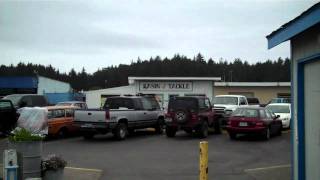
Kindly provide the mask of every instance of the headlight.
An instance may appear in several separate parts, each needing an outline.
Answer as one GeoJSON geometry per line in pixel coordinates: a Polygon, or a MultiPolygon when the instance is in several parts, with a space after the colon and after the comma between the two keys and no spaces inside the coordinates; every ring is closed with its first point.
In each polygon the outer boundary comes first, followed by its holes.
{"type": "Polygon", "coordinates": [[[284,121],[286,121],[290,120],[290,118],[283,118],[284,121]]]}
{"type": "Polygon", "coordinates": [[[225,114],[228,115],[232,114],[232,110],[225,110],[225,114]]]}

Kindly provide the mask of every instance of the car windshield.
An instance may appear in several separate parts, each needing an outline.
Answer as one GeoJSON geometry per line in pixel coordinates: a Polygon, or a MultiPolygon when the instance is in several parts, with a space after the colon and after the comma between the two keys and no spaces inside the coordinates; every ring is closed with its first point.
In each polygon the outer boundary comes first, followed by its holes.
{"type": "Polygon", "coordinates": [[[21,95],[9,95],[5,97],[2,99],[10,100],[14,106],[18,106],[18,104],[20,100],[23,96],[21,95]]]}
{"type": "Polygon", "coordinates": [[[268,108],[266,109],[268,109],[274,113],[290,113],[290,109],[289,106],[274,105],[270,105],[266,107],[268,108]]]}
{"type": "Polygon", "coordinates": [[[256,109],[249,109],[239,108],[235,110],[232,114],[232,116],[236,116],[247,117],[254,117],[254,118],[258,117],[258,110],[256,109]]]}
{"type": "Polygon", "coordinates": [[[0,104],[0,109],[11,109],[12,107],[11,108],[11,103],[7,101],[1,101],[0,104]]]}
{"type": "Polygon", "coordinates": [[[188,98],[176,98],[178,99],[174,99],[170,100],[169,107],[169,109],[174,109],[172,110],[179,109],[183,109],[196,110],[198,106],[197,101],[196,99],[188,98]]]}
{"type": "Polygon", "coordinates": [[[222,104],[233,105],[237,105],[238,103],[238,98],[236,97],[215,97],[214,100],[214,104],[222,104]]]}

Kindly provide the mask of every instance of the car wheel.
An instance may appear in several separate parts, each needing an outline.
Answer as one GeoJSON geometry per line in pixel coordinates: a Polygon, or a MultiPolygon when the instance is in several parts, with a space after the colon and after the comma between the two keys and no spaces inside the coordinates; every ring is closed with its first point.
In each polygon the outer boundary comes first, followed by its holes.
{"type": "Polygon", "coordinates": [[[201,126],[199,130],[200,139],[201,138],[206,138],[208,135],[208,125],[207,121],[204,121],[201,126]]]}
{"type": "Polygon", "coordinates": [[[270,127],[268,127],[265,131],[264,135],[264,139],[267,140],[269,140],[271,136],[270,131],[270,127]]]}
{"type": "Polygon", "coordinates": [[[157,134],[162,134],[163,133],[164,123],[162,119],[159,119],[157,125],[155,126],[155,130],[157,134]]]}
{"type": "Polygon", "coordinates": [[[58,138],[66,138],[68,135],[68,130],[65,128],[63,128],[59,130],[58,135],[57,133],[58,138]]]}
{"type": "Polygon", "coordinates": [[[166,129],[166,133],[167,137],[174,137],[175,136],[177,131],[176,128],[172,128],[174,127],[167,126],[166,129]]]}
{"type": "Polygon", "coordinates": [[[229,133],[229,136],[231,140],[236,140],[237,136],[237,134],[235,133],[229,133]]]}
{"type": "Polygon", "coordinates": [[[221,134],[221,126],[219,121],[216,121],[214,124],[214,133],[217,134],[221,134]]]}
{"type": "Polygon", "coordinates": [[[126,137],[128,133],[127,126],[125,123],[119,123],[116,128],[115,132],[114,136],[115,134],[116,139],[120,140],[124,140],[126,137]]]}
{"type": "Polygon", "coordinates": [[[278,131],[277,135],[280,136],[282,135],[282,126],[281,126],[278,131]]]}

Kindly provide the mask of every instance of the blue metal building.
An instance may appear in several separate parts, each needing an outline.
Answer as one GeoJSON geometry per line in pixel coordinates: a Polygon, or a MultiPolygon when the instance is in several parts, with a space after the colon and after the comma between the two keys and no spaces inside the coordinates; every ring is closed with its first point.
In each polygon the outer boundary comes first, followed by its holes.
{"type": "Polygon", "coordinates": [[[58,102],[64,101],[79,100],[83,99],[82,95],[77,93],[73,93],[73,91],[69,83],[67,83],[48,78],[41,76],[16,76],[14,77],[0,77],[0,96],[5,96],[11,94],[38,94],[46,96],[50,104],[55,104],[58,102]]]}
{"type": "Polygon", "coordinates": [[[291,60],[292,58],[291,69],[292,74],[291,77],[292,87],[291,91],[292,97],[292,110],[293,108],[292,117],[292,154],[293,174],[292,176],[294,180],[320,180],[320,121],[319,116],[320,108],[320,3],[317,3],[297,17],[281,27],[267,36],[268,42],[268,47],[272,48],[285,41],[290,40],[291,48],[291,60]]]}

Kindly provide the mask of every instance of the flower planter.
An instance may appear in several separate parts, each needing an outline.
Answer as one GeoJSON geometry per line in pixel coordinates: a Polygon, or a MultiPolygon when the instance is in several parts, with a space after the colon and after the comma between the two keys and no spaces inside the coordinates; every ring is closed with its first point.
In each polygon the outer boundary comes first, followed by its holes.
{"type": "Polygon", "coordinates": [[[44,173],[43,180],[63,180],[64,170],[65,169],[59,169],[57,170],[48,170],[44,173]]]}

